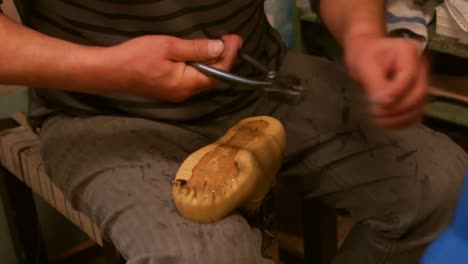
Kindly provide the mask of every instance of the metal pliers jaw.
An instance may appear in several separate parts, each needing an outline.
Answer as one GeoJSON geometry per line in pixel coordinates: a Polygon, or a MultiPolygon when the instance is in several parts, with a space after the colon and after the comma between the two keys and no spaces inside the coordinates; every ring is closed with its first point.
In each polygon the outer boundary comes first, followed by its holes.
{"type": "MultiPolygon", "coordinates": [[[[254,65],[266,73],[265,80],[259,80],[243,77],[238,75],[214,68],[205,64],[196,62],[189,62],[188,64],[206,75],[210,77],[216,78],[225,82],[250,86],[259,87],[267,93],[270,99],[284,103],[295,104],[299,102],[303,94],[303,88],[300,83],[300,81],[296,79],[292,80],[286,76],[280,76],[275,70],[267,70],[266,66],[260,65],[254,65]]],[[[253,60],[250,56],[244,55],[244,60],[253,60]]],[[[249,64],[260,64],[256,61],[250,61],[249,64]]]]}

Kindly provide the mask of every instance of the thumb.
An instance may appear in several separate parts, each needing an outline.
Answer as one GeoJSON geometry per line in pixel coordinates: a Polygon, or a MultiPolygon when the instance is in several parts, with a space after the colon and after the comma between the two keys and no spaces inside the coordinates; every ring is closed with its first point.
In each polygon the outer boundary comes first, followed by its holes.
{"type": "Polygon", "coordinates": [[[186,62],[191,61],[202,62],[214,60],[223,54],[224,48],[224,44],[222,40],[199,39],[195,40],[175,39],[170,45],[169,54],[167,55],[169,59],[181,62],[186,62]]]}
{"type": "Polygon", "coordinates": [[[351,77],[361,84],[367,95],[372,102],[378,101],[381,97],[382,89],[384,89],[382,82],[384,78],[381,68],[381,65],[379,65],[372,60],[363,60],[356,63],[352,66],[348,68],[350,72],[351,77]]]}
{"type": "Polygon", "coordinates": [[[379,58],[374,58],[367,60],[361,65],[360,74],[361,81],[368,95],[371,102],[378,105],[383,106],[389,105],[393,102],[394,98],[388,94],[391,92],[391,79],[389,79],[392,69],[392,63],[393,58],[388,54],[382,54],[379,58]]]}

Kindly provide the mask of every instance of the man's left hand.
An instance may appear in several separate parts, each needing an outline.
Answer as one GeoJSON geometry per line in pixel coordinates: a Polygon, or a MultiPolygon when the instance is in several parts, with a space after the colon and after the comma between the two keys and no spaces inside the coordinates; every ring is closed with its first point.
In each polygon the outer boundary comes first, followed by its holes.
{"type": "Polygon", "coordinates": [[[420,55],[420,47],[419,43],[413,40],[401,38],[392,38],[369,36],[358,36],[348,42],[346,46],[346,63],[352,77],[358,81],[364,88],[370,100],[371,106],[370,113],[374,117],[375,123],[383,127],[392,127],[394,128],[406,126],[417,121],[421,118],[428,85],[428,66],[425,58],[420,55]]]}

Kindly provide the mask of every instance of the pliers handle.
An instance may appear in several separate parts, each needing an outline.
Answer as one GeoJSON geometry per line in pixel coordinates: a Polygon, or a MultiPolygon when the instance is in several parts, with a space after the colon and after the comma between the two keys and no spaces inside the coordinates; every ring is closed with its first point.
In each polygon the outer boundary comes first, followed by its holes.
{"type": "Polygon", "coordinates": [[[188,64],[208,76],[212,77],[228,82],[242,84],[252,86],[268,86],[272,85],[272,80],[268,75],[267,80],[261,81],[263,80],[257,80],[244,77],[231,73],[218,69],[212,67],[202,63],[196,62],[189,62],[188,64]]]}

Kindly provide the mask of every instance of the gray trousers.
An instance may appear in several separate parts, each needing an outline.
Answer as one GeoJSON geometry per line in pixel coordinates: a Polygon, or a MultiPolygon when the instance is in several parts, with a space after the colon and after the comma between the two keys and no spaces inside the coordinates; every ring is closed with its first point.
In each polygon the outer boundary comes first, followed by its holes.
{"type": "Polygon", "coordinates": [[[334,208],[345,208],[350,212],[356,224],[334,260],[335,264],[350,263],[368,264],[385,263],[417,263],[423,250],[449,223],[460,188],[464,169],[468,161],[466,153],[446,137],[419,124],[405,130],[393,131],[375,127],[367,117],[365,97],[339,66],[319,58],[290,53],[282,67],[283,73],[295,73],[302,77],[307,91],[303,101],[296,105],[279,104],[263,97],[240,111],[204,122],[178,123],[160,122],[138,118],[112,116],[72,117],[59,116],[47,120],[41,132],[42,152],[49,174],[71,201],[75,208],[87,214],[99,225],[105,238],[111,240],[129,263],[268,263],[272,260],[263,259],[260,250],[261,236],[258,230],[249,226],[245,219],[236,214],[214,224],[195,224],[179,216],[172,202],[172,182],[179,165],[190,153],[216,140],[240,119],[258,115],[269,115],[279,118],[286,127],[288,145],[278,183],[292,186],[312,197],[319,197],[327,205],[334,208]]]}

